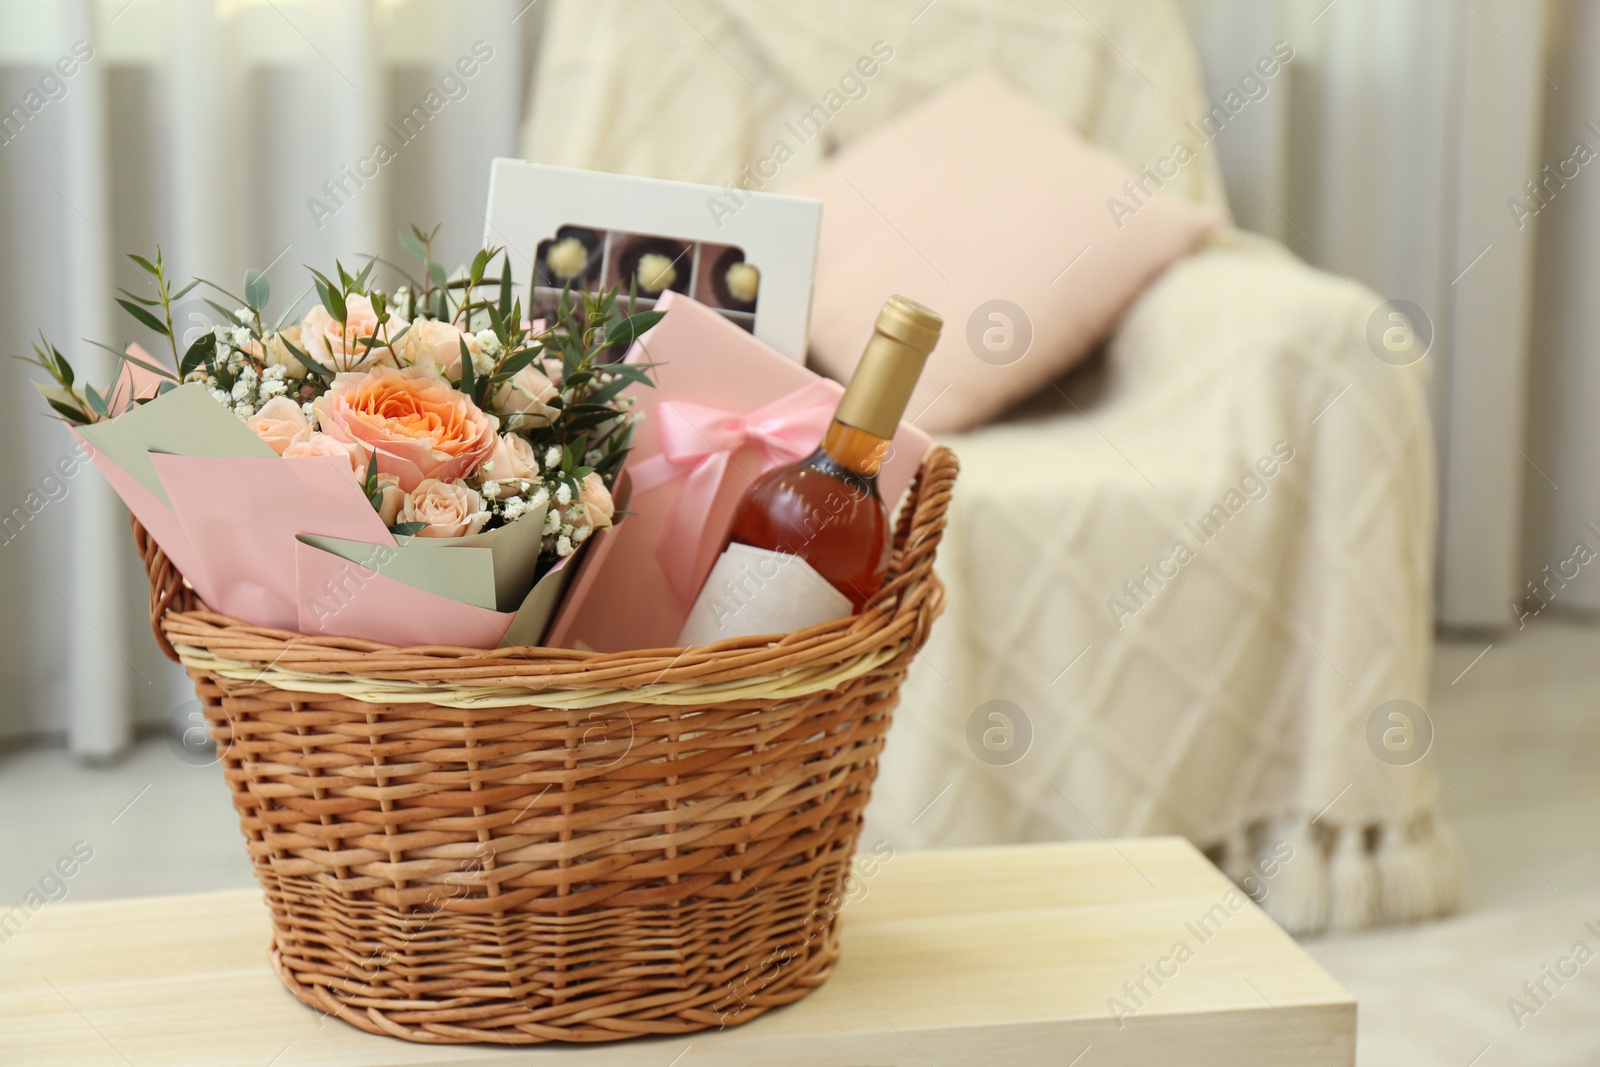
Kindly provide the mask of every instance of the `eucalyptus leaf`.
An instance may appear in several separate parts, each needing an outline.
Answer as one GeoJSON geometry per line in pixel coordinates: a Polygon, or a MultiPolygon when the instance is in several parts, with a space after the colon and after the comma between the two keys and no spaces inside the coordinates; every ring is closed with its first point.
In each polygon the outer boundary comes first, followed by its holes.
{"type": "Polygon", "coordinates": [[[149,260],[144,257],[137,254],[130,253],[126,256],[142,269],[153,276],[160,277],[162,271],[158,267],[149,260]]]}
{"type": "Polygon", "coordinates": [[[170,332],[164,322],[156,317],[143,307],[126,299],[117,298],[116,302],[135,319],[161,336],[170,336],[170,332]]]}
{"type": "Polygon", "coordinates": [[[460,335],[458,342],[460,348],[461,364],[460,391],[464,393],[469,397],[475,397],[475,369],[473,365],[471,354],[466,344],[465,337],[460,335]]]}
{"type": "Polygon", "coordinates": [[[253,311],[259,314],[267,305],[270,294],[270,285],[268,280],[262,272],[251,268],[246,271],[244,279],[244,292],[246,305],[253,311]]]}
{"type": "Polygon", "coordinates": [[[417,259],[427,259],[426,251],[422,243],[410,229],[401,229],[398,234],[400,242],[405,251],[417,259]]]}
{"type": "Polygon", "coordinates": [[[176,381],[176,377],[172,371],[164,367],[152,363],[135,356],[125,351],[121,357],[128,362],[140,367],[165,379],[176,381]]]}
{"type": "Polygon", "coordinates": [[[196,339],[184,353],[179,368],[180,376],[185,378],[200,367],[208,363],[214,358],[216,339],[214,334],[207,332],[196,339]]]}
{"type": "Polygon", "coordinates": [[[430,524],[423,522],[403,522],[391,527],[391,532],[398,536],[415,536],[430,524]]]}
{"type": "Polygon", "coordinates": [[[94,421],[82,411],[74,409],[55,399],[47,397],[46,399],[51,408],[75,425],[81,425],[94,421]]]}

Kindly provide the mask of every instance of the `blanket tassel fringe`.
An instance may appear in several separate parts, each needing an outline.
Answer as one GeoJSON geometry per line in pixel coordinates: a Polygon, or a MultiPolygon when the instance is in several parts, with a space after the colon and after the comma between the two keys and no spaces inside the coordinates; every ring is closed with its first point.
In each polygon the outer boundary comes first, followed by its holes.
{"type": "Polygon", "coordinates": [[[1455,912],[1460,902],[1462,871],[1458,847],[1445,828],[1429,813],[1404,821],[1342,826],[1295,820],[1239,831],[1209,851],[1222,870],[1291,933],[1302,935],[1421,921],[1455,912]]]}

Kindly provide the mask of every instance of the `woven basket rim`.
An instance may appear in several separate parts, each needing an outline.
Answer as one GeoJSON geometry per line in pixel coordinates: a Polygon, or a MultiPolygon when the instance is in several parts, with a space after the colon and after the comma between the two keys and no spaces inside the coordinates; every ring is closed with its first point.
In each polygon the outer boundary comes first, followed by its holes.
{"type": "Polygon", "coordinates": [[[932,570],[959,464],[950,449],[938,445],[925,458],[902,507],[886,583],[862,613],[788,634],[742,637],[698,647],[645,649],[605,653],[537,646],[485,649],[445,645],[402,647],[354,638],[310,635],[255,625],[207,609],[135,517],[132,529],[151,584],[150,611],[153,632],[165,655],[192,668],[237,676],[288,689],[314,687],[377,703],[417,700],[474,708],[526,703],[525,694],[543,694],[536,703],[549,707],[594,707],[609,692],[655,704],[754,699],[760,689],[785,689],[784,680],[809,671],[821,689],[852,676],[851,665],[881,660],[908,643],[919,647],[944,603],[944,587],[932,570]],[[502,691],[501,700],[487,696],[489,690],[502,691]]]}

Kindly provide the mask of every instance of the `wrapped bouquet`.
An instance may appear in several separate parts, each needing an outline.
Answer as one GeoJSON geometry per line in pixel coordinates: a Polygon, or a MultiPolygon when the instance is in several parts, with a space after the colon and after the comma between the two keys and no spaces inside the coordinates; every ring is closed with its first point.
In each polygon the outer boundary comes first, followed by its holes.
{"type": "Polygon", "coordinates": [[[39,388],[51,409],[95,449],[95,460],[160,545],[212,608],[262,625],[414,643],[499,644],[525,607],[515,638],[535,641],[560,592],[531,593],[618,519],[612,496],[637,421],[625,388],[650,381],[648,366],[606,362],[661,318],[613,292],[562,297],[550,322],[525,320],[505,249],[484,248],[452,278],[432,253],[433,233],[401,233],[402,244],[420,261],[419,277],[373,256],[354,274],[337,262],[331,275],[313,269],[310,287],[274,320],[268,316],[270,285],[259,270],[246,272],[241,295],[202,278],[174,288],[160,256],[129,256],[150,277],[150,292],[119,291],[118,305],[169,343],[170,367],[135,345],[120,353],[117,380],[104,390],[80,381],[62,352],[41,338],[32,360],[51,375],[39,388]],[[185,331],[173,319],[175,305],[197,288],[223,322],[204,321],[185,331]],[[380,264],[404,282],[387,292],[371,280],[380,264]],[[439,622],[431,627],[394,624],[396,614],[439,622]],[[298,308],[314,290],[316,302],[302,315],[298,308]]]}

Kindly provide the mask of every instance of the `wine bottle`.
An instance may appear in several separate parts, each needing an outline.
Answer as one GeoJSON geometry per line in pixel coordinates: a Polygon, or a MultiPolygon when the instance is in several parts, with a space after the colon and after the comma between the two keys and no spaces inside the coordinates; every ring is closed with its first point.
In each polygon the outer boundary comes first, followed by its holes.
{"type": "Polygon", "coordinates": [[[766,472],[751,485],[735,510],[724,551],[691,612],[680,641],[691,645],[735,636],[797,629],[860,611],[880,589],[888,567],[891,544],[890,513],[878,490],[877,477],[910,397],[943,325],[939,314],[898,294],[885,303],[833,419],[816,450],[804,459],[766,472]]]}

